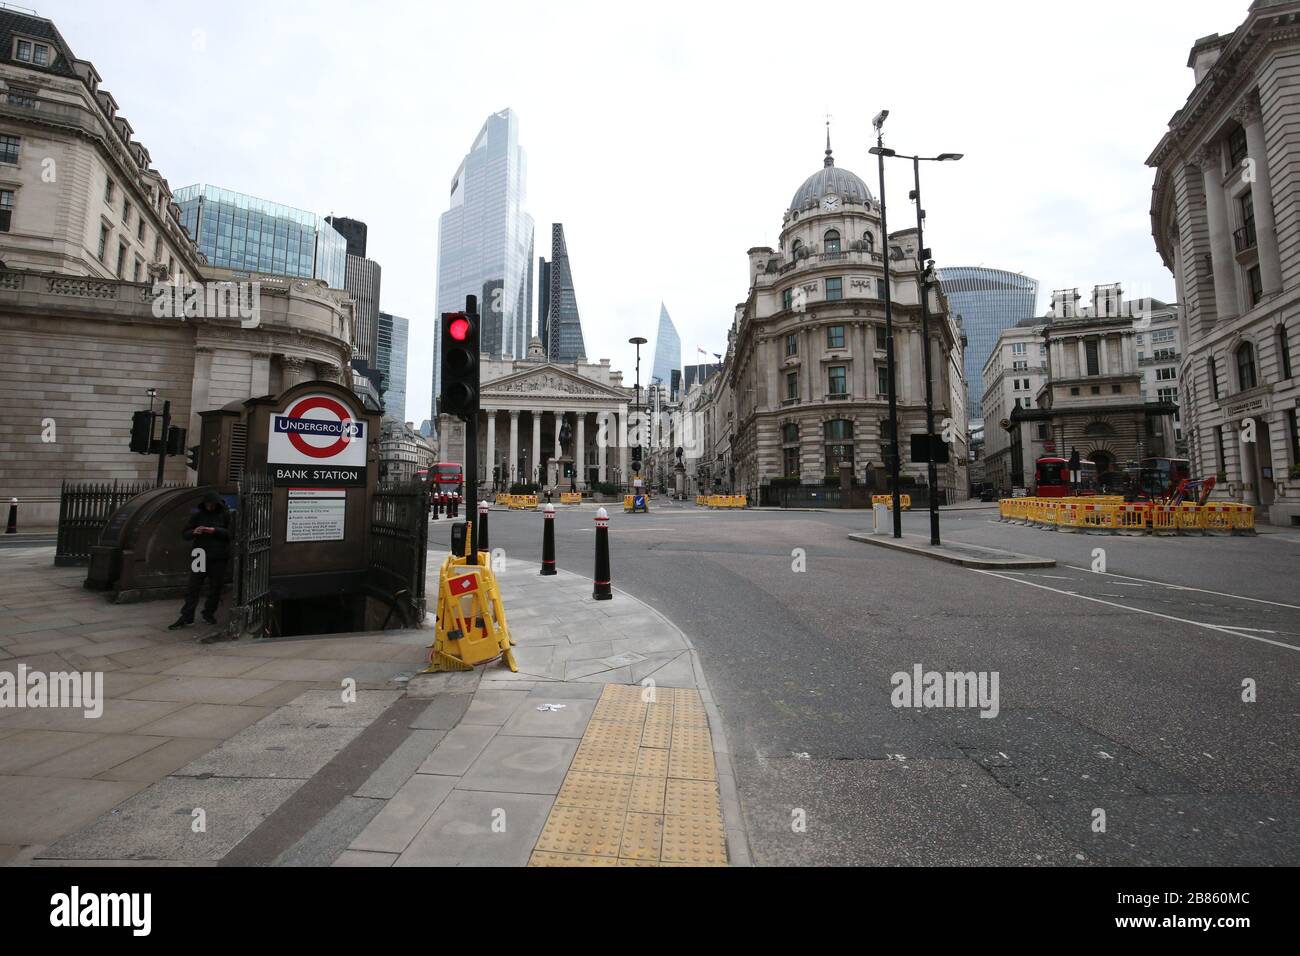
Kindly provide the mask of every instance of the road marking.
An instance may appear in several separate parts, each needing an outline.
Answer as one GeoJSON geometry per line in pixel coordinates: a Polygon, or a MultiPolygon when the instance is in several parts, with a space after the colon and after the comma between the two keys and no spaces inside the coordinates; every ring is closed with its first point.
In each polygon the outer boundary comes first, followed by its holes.
{"type": "Polygon", "coordinates": [[[1255,598],[1229,593],[1200,588],[1179,585],[1122,575],[1111,572],[1094,572],[1089,569],[1070,565],[1065,566],[1088,574],[1102,574],[1109,577],[1126,578],[1131,581],[1137,581],[1146,584],[1152,584],[1175,590],[1193,591],[1275,606],[1296,610],[1300,610],[1300,605],[1295,605],[1255,598]]]}
{"type": "Polygon", "coordinates": [[[1008,581],[1025,585],[1137,613],[1144,614],[1252,640],[1300,652],[1300,647],[1282,642],[1254,636],[1241,630],[1227,626],[1206,623],[1124,605],[1094,597],[1063,590],[1053,587],[1011,577],[1007,577],[999,573],[982,569],[968,569],[978,573],[1001,578],[1008,581]]]}

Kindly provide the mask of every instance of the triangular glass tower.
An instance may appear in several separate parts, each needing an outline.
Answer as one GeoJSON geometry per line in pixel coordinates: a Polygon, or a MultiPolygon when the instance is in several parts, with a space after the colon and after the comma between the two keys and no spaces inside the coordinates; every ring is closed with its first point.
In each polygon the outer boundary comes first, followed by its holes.
{"type": "Polygon", "coordinates": [[[681,345],[680,338],[665,306],[661,302],[661,311],[656,339],[652,375],[649,385],[659,385],[665,398],[670,398],[674,380],[673,372],[677,370],[680,381],[681,357],[681,345]]]}
{"type": "Polygon", "coordinates": [[[541,276],[546,289],[540,292],[539,335],[543,342],[549,362],[570,363],[586,358],[584,340],[565,238],[562,224],[557,223],[552,226],[552,258],[550,263],[541,262],[541,276]]]}

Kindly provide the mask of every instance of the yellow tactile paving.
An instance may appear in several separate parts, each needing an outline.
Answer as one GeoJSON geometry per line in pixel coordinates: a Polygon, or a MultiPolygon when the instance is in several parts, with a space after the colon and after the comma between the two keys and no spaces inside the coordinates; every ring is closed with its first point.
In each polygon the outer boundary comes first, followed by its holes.
{"type": "Polygon", "coordinates": [[[637,776],[632,778],[631,790],[627,806],[629,812],[655,813],[660,814],[664,813],[665,801],[665,790],[666,778],[657,776],[651,777],[637,776]]]}
{"type": "Polygon", "coordinates": [[[668,773],[670,750],[642,748],[638,752],[635,770],[636,774],[642,776],[649,776],[666,777],[668,773]]]}
{"type": "Polygon", "coordinates": [[[726,841],[711,740],[705,710],[696,690],[654,687],[655,703],[647,703],[639,686],[607,685],[602,693],[532,855],[529,866],[694,866],[727,864],[726,841]]]}
{"type": "Polygon", "coordinates": [[[586,866],[609,867],[623,864],[616,858],[607,856],[603,857],[543,851],[534,851],[528,865],[532,867],[569,867],[586,866]]]}
{"type": "Polygon", "coordinates": [[[660,855],[664,818],[661,814],[645,813],[627,813],[619,853],[620,858],[658,861],[660,855]]]}
{"type": "Polygon", "coordinates": [[[707,820],[712,820],[721,825],[722,818],[717,784],[711,781],[695,780],[668,779],[663,808],[663,813],[673,815],[685,815],[707,820]]]}
{"type": "Polygon", "coordinates": [[[629,807],[629,798],[633,788],[633,778],[624,775],[606,774],[577,771],[571,771],[567,775],[556,801],[557,805],[613,811],[626,811],[629,807]]]}
{"type": "Polygon", "coordinates": [[[681,816],[665,816],[665,822],[660,860],[665,863],[705,863],[725,861],[725,833],[720,824],[706,824],[681,816]]]}
{"type": "Polygon", "coordinates": [[[626,815],[622,812],[555,805],[551,812],[536,845],[535,850],[602,856],[617,857],[626,815]]]}

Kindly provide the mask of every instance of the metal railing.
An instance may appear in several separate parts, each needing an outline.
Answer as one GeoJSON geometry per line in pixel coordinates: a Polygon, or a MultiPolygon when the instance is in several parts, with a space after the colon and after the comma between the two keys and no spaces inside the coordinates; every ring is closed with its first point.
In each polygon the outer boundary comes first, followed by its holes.
{"type": "MultiPolygon", "coordinates": [[[[91,548],[97,544],[101,533],[117,510],[133,498],[155,488],[154,483],[149,481],[115,481],[108,482],[62,482],[55,559],[55,566],[73,566],[89,564],[91,548]]],[[[166,488],[183,487],[185,483],[171,482],[160,486],[166,488]]]]}
{"type": "Polygon", "coordinates": [[[1233,236],[1236,253],[1240,253],[1255,247],[1257,243],[1255,224],[1254,219],[1248,219],[1242,227],[1234,231],[1233,236]]]}

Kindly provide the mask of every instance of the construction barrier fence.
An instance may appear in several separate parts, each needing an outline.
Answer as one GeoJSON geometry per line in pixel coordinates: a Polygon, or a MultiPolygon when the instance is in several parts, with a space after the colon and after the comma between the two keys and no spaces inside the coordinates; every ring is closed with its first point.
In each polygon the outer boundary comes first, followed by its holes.
{"type": "MultiPolygon", "coordinates": [[[[893,504],[893,494],[872,495],[872,505],[883,504],[892,510],[893,504]]],[[[910,510],[912,504],[910,495],[903,492],[900,496],[900,506],[901,510],[910,510]]]]}
{"type": "Polygon", "coordinates": [[[1149,503],[1126,503],[1122,498],[1093,496],[1050,498],[1006,498],[999,502],[1000,520],[1069,531],[1183,534],[1246,534],[1255,532],[1254,506],[1231,502],[1165,504],[1149,503]]]}

